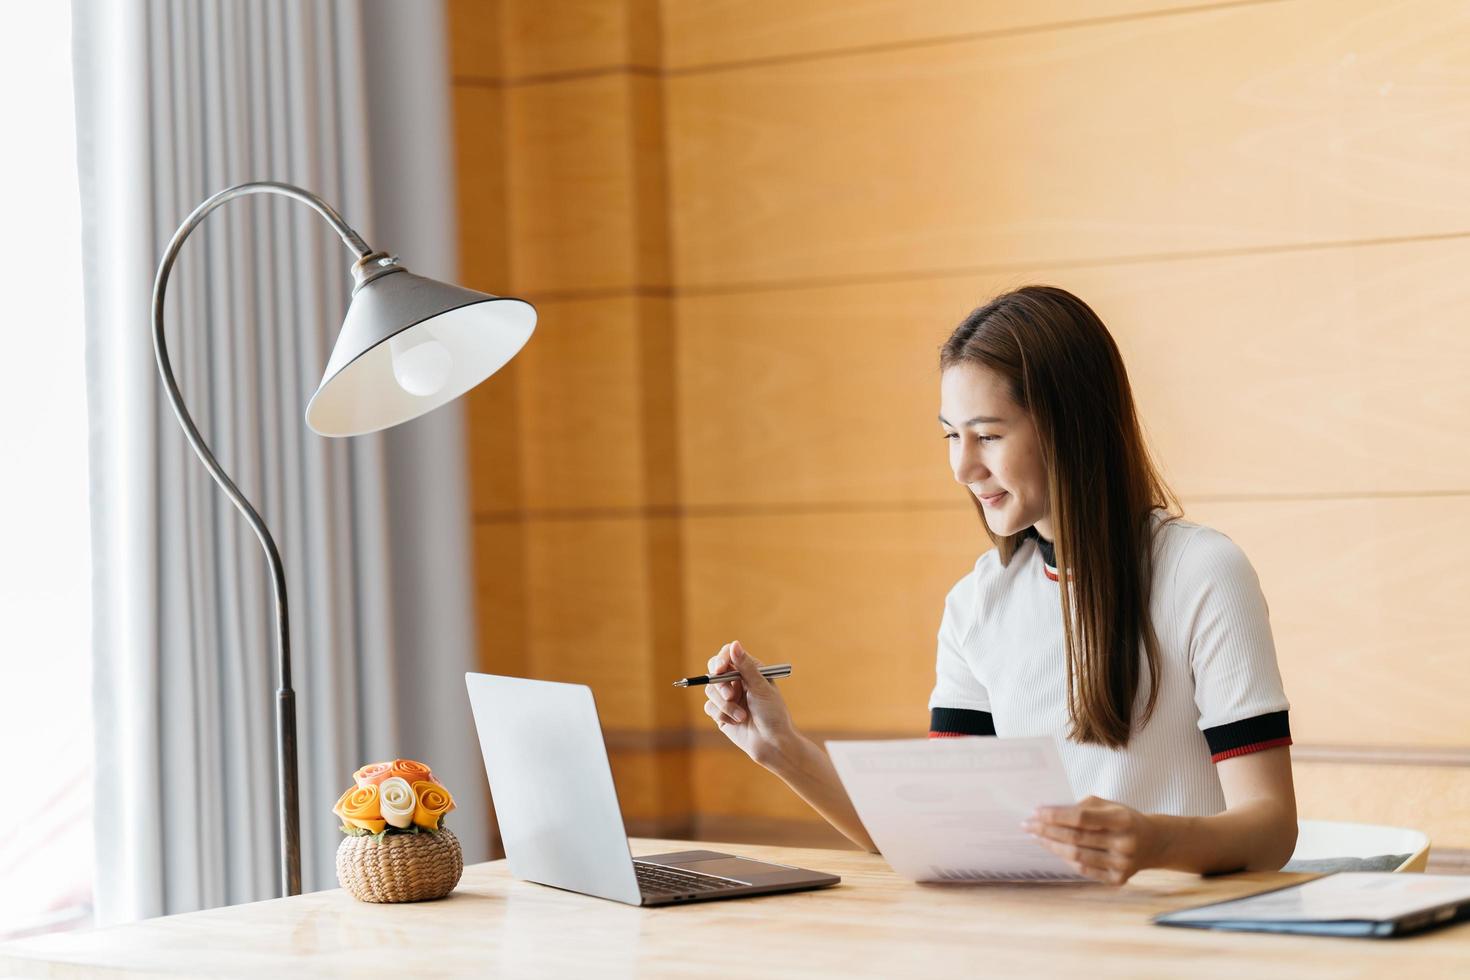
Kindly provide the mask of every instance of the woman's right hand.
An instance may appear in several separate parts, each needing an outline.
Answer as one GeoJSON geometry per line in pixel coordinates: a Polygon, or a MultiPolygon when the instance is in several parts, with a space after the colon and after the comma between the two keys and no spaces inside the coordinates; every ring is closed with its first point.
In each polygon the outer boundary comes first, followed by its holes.
{"type": "Polygon", "coordinates": [[[756,762],[769,768],[779,757],[793,736],[795,730],[787,707],[775,684],[759,673],[761,663],[747,653],[739,640],[724,646],[707,664],[710,676],[735,670],[741,674],[741,680],[706,685],[706,712],[725,735],[756,762]]]}
{"type": "Polygon", "coordinates": [[[826,751],[800,734],[794,727],[787,707],[775,684],[759,673],[760,664],[737,641],[727,645],[707,663],[710,676],[735,670],[742,676],[739,680],[706,686],[706,711],[725,735],[755,761],[774,773],[837,829],[863,849],[876,853],[877,849],[858,816],[826,751]]]}

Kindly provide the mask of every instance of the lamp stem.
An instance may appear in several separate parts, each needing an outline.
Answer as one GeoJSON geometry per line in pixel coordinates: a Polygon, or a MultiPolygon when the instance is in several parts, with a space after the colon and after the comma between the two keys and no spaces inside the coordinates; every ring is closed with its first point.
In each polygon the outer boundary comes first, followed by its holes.
{"type": "Polygon", "coordinates": [[[152,334],[158,367],[167,398],[191,446],[218,485],[246,519],[264,549],[270,573],[275,603],[278,676],[276,721],[281,883],[282,895],[296,895],[301,893],[301,876],[295,699],[292,689],[288,606],[284,567],[275,543],[260,515],[225,472],[208,447],[185,406],[169,361],[164,331],[164,303],[168,278],[183,242],[211,211],[234,198],[257,193],[274,193],[305,203],[323,216],[360,260],[373,251],[333,208],[316,195],[293,185],[270,181],[243,183],[220,191],[201,203],[177,229],[160,262],[152,295],[152,334]]]}

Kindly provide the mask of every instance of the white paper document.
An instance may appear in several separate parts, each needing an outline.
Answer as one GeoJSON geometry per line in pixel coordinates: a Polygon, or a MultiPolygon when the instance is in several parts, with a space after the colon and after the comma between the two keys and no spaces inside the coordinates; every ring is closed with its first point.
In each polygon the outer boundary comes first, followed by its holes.
{"type": "Polygon", "coordinates": [[[1039,805],[1073,805],[1075,800],[1053,738],[962,737],[958,738],[826,742],[827,750],[865,828],[889,864],[902,876],[926,882],[1021,881],[1086,881],[1019,826],[1039,805]]]}

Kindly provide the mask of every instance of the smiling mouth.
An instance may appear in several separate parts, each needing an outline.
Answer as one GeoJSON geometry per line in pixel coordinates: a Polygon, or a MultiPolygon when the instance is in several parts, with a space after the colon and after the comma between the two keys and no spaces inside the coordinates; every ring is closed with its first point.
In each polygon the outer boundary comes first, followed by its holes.
{"type": "Polygon", "coordinates": [[[1005,496],[1007,492],[1003,491],[994,495],[984,496],[979,496],[979,500],[984,504],[993,505],[998,502],[1001,498],[1005,496]]]}

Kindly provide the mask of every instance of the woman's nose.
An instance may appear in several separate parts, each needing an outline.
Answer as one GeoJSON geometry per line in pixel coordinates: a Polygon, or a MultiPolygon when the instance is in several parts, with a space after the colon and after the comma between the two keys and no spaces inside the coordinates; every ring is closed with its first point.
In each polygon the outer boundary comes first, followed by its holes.
{"type": "Polygon", "coordinates": [[[983,482],[987,474],[985,469],[977,457],[970,454],[962,454],[959,459],[954,469],[954,475],[956,482],[966,486],[976,483],[983,482]]]}

